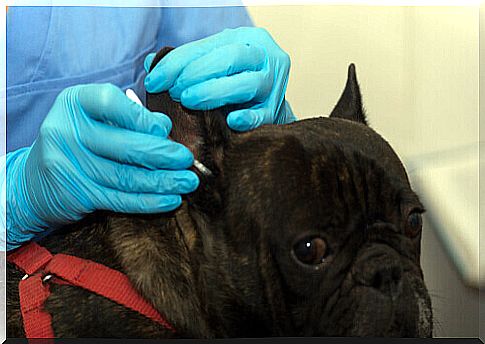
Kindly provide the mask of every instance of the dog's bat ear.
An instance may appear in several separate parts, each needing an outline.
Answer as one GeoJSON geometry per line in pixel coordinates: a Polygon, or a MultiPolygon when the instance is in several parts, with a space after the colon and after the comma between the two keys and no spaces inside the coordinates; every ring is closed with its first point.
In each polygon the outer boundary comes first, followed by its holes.
{"type": "MultiPolygon", "coordinates": [[[[169,136],[171,139],[184,145],[190,149],[196,159],[202,163],[217,176],[222,168],[222,160],[224,148],[229,141],[231,135],[231,131],[226,123],[227,114],[232,110],[229,106],[207,111],[192,110],[185,107],[180,103],[171,98],[169,92],[165,91],[158,93],[146,93],[146,105],[149,110],[163,113],[171,119],[172,123],[172,129],[169,136]]],[[[165,47],[158,52],[151,63],[150,70],[174,48],[165,47]]]]}
{"type": "Polygon", "coordinates": [[[356,75],[355,66],[354,64],[350,64],[348,68],[348,75],[346,84],[343,92],[340,98],[335,107],[329,117],[336,118],[341,118],[358,122],[362,123],[367,125],[367,122],[364,110],[363,109],[361,95],[356,75]]]}

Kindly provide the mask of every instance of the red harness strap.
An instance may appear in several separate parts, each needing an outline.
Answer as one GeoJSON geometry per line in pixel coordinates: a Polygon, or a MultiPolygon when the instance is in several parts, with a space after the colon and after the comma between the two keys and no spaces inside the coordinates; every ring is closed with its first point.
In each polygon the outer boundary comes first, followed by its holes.
{"type": "Polygon", "coordinates": [[[145,300],[133,287],[127,276],[120,272],[98,263],[88,260],[64,254],[58,254],[52,255],[46,248],[32,242],[7,255],[7,260],[15,265],[27,274],[19,283],[20,304],[26,336],[28,338],[54,338],[51,315],[43,310],[44,303],[50,294],[49,286],[45,281],[49,275],[55,276],[55,283],[72,285],[83,288],[113,301],[137,312],[158,323],[171,332],[176,332],[173,328],[150,303],[145,300]]]}

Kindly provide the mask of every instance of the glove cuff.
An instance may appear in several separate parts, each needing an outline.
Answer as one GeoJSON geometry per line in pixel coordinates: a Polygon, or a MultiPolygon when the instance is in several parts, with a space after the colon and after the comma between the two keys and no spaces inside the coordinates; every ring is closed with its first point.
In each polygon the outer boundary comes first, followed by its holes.
{"type": "Polygon", "coordinates": [[[36,234],[44,229],[46,225],[37,220],[38,217],[33,212],[28,192],[28,184],[25,175],[25,164],[30,151],[30,147],[26,147],[7,154],[6,159],[6,219],[7,241],[7,250],[15,248],[19,246],[23,243],[32,239],[36,234]]]}

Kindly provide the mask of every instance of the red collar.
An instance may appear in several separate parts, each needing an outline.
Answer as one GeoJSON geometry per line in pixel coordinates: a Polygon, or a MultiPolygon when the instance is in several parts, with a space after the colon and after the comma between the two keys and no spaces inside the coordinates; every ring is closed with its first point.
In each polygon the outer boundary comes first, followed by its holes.
{"type": "Polygon", "coordinates": [[[36,243],[31,242],[7,255],[7,261],[15,265],[26,274],[19,284],[20,305],[25,331],[27,338],[54,338],[51,315],[43,310],[44,303],[50,294],[50,289],[47,281],[59,284],[65,284],[80,287],[102,296],[135,311],[160,324],[169,331],[175,333],[174,329],[160,314],[157,310],[136,291],[125,274],[101,264],[88,260],[64,254],[52,254],[45,248],[36,243]]]}

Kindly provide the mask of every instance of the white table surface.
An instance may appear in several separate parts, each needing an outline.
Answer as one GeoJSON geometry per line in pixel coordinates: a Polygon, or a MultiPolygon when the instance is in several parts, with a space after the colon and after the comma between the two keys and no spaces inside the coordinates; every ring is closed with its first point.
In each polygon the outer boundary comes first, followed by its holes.
{"type": "Polygon", "coordinates": [[[405,163],[413,186],[427,210],[427,214],[447,250],[448,254],[455,264],[466,284],[473,287],[485,286],[485,269],[479,270],[480,254],[479,201],[479,148],[478,144],[451,150],[424,155],[409,160],[405,163]]]}

